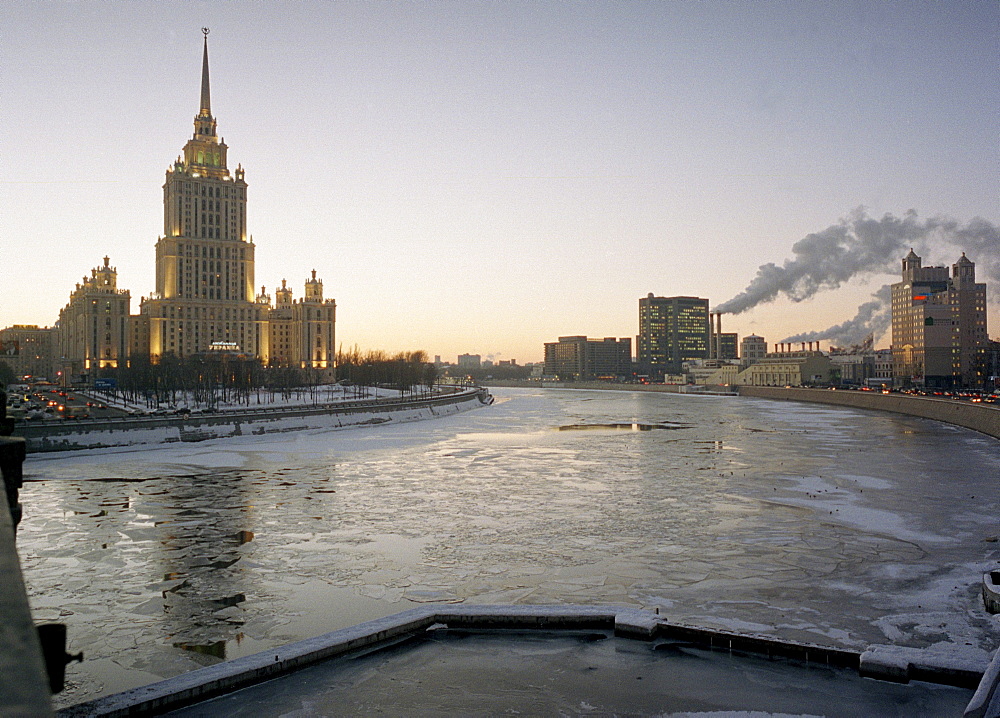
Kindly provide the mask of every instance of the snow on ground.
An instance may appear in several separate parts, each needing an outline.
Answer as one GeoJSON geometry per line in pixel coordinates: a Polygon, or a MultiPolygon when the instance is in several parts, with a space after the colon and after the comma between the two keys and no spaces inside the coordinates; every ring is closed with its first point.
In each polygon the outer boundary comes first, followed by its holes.
{"type": "MultiPolygon", "coordinates": [[[[395,398],[411,395],[395,389],[376,387],[343,386],[338,384],[326,384],[280,392],[263,390],[251,392],[241,399],[215,399],[211,405],[219,411],[253,408],[285,408],[308,407],[350,401],[395,398]]],[[[206,405],[206,401],[197,401],[193,392],[177,392],[169,403],[161,403],[158,407],[151,401],[141,401],[125,402],[118,393],[83,392],[113,407],[131,411],[147,411],[160,409],[166,412],[182,408],[199,409],[206,405]]]]}

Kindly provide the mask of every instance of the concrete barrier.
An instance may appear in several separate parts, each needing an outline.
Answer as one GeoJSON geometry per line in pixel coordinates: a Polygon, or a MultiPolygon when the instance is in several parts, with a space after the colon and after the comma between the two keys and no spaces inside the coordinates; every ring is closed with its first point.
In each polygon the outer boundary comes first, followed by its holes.
{"type": "Polygon", "coordinates": [[[1000,614],[1000,571],[990,571],[983,574],[982,592],[984,604],[987,611],[992,614],[1000,614]]]}
{"type": "Polygon", "coordinates": [[[964,718],[997,718],[1000,714],[1000,649],[994,653],[991,662],[984,673],[983,677],[974,695],[964,713],[964,718]]]}
{"type": "Polygon", "coordinates": [[[990,405],[974,404],[964,400],[925,397],[898,393],[883,394],[875,391],[837,390],[802,388],[740,386],[739,395],[776,400],[800,401],[844,406],[903,414],[939,421],[971,429],[995,438],[1000,438],[1000,409],[990,405]]]}
{"type": "Polygon", "coordinates": [[[653,613],[635,607],[564,605],[457,605],[420,607],[267,651],[202,668],[154,684],[97,699],[61,710],[59,717],[148,715],[161,713],[268,680],[328,659],[389,647],[439,627],[481,631],[504,630],[608,630],[620,637],[651,641],[657,638],[678,639],[709,649],[774,657],[778,656],[856,670],[861,674],[902,683],[912,679],[975,688],[988,668],[988,660],[959,663],[919,649],[898,649],[888,646],[870,646],[863,656],[853,651],[778,639],[770,636],[709,629],[673,623],[653,613]]]}

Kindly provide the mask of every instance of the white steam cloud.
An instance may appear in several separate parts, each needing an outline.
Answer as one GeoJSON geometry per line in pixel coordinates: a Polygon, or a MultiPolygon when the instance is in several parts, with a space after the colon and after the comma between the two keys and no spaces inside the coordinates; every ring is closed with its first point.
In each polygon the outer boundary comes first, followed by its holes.
{"type": "MultiPolygon", "coordinates": [[[[949,218],[932,218],[921,221],[914,210],[907,211],[901,218],[888,214],[879,219],[869,217],[863,208],[857,208],[846,218],[822,231],[807,235],[792,246],[793,258],[786,260],[780,267],[773,263],[760,266],[756,275],[744,291],[715,308],[716,312],[738,314],[783,295],[797,302],[808,298],[823,290],[835,289],[856,276],[884,274],[894,270],[909,248],[915,248],[918,254],[927,254],[930,246],[937,250],[943,243],[956,251],[965,251],[989,281],[1000,282],[1000,228],[978,217],[963,225],[949,218]]],[[[865,334],[884,324],[877,301],[880,291],[875,300],[862,305],[856,318],[820,333],[840,331],[842,335],[854,337],[854,328],[867,324],[873,325],[865,334]]],[[[809,341],[805,337],[790,340],[809,341]]]]}
{"type": "Polygon", "coordinates": [[[890,308],[891,294],[890,285],[885,285],[872,295],[873,299],[861,305],[854,318],[821,331],[808,332],[792,336],[781,340],[789,343],[827,340],[835,345],[844,346],[860,344],[870,333],[877,337],[888,329],[891,321],[890,308]]]}

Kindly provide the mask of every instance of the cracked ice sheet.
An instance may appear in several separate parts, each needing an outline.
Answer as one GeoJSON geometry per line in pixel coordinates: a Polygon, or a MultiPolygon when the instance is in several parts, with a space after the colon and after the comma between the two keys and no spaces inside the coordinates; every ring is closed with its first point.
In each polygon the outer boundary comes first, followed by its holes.
{"type": "Polygon", "coordinates": [[[504,390],[495,406],[429,422],[288,437],[254,437],[120,453],[28,458],[31,478],[22,492],[25,514],[18,541],[33,607],[59,613],[69,626],[71,647],[97,660],[68,667],[71,691],[58,699],[63,705],[212,663],[400,611],[427,600],[475,602],[490,596],[530,604],[615,603],[662,609],[664,617],[695,623],[760,626],[778,637],[857,648],[876,642],[927,647],[944,639],[981,651],[996,646],[997,634],[977,595],[982,569],[997,562],[1000,506],[990,483],[998,471],[998,451],[975,434],[908,417],[753,400],[607,392],[504,390]],[[557,431],[559,426],[667,422],[690,427],[671,431],[557,431]],[[833,482],[837,502],[895,519],[871,524],[830,513],[830,495],[813,491],[833,482]],[[883,449],[898,444],[908,460],[895,462],[883,449]],[[821,477],[823,485],[801,487],[801,477],[821,477]]]}
{"type": "Polygon", "coordinates": [[[101,450],[30,454],[24,466],[25,480],[49,480],[61,478],[128,478],[161,476],[167,473],[295,464],[302,465],[334,460],[341,454],[356,454],[362,452],[391,452],[411,445],[432,442],[442,430],[453,432],[462,426],[462,413],[418,422],[394,424],[376,427],[348,427],[341,429],[316,429],[284,434],[248,435],[209,440],[195,443],[175,443],[112,448],[101,450]]]}

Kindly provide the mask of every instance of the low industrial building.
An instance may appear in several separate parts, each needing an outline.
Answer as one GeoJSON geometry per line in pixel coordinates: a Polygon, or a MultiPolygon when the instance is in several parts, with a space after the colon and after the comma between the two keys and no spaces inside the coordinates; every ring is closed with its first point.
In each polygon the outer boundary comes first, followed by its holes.
{"type": "Polygon", "coordinates": [[[834,366],[829,357],[818,350],[806,350],[802,351],[783,351],[771,353],[751,365],[741,369],[739,364],[721,364],[710,374],[700,376],[695,382],[699,384],[726,386],[798,386],[828,384],[835,380],[834,366]]]}

